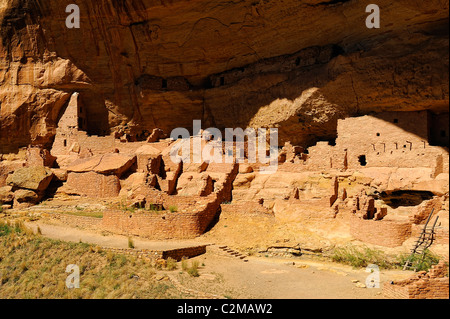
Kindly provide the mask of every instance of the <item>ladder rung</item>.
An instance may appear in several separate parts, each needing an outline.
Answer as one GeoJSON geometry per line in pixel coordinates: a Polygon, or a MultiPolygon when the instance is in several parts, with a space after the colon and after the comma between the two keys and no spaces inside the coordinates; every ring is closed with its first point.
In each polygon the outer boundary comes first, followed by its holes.
{"type": "MultiPolygon", "coordinates": [[[[404,266],[403,270],[413,267],[413,262],[412,260],[415,255],[419,255],[424,256],[426,251],[433,243],[435,239],[435,228],[437,223],[438,217],[431,228],[429,228],[429,223],[431,219],[435,209],[433,208],[424,226],[420,235],[416,241],[412,250],[411,248],[411,255],[407,260],[404,266]]],[[[415,266],[413,270],[417,270],[417,266],[415,266]]]]}

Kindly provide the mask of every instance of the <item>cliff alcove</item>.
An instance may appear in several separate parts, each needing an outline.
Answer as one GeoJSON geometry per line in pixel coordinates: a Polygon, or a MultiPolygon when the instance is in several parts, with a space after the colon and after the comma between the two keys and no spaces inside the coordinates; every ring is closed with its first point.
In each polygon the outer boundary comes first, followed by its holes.
{"type": "Polygon", "coordinates": [[[49,144],[57,124],[56,117],[73,92],[85,92],[82,97],[91,110],[92,134],[127,130],[133,135],[159,128],[166,132],[178,127],[192,128],[192,119],[202,119],[204,124],[223,129],[229,127],[279,127],[281,141],[312,145],[320,138],[333,138],[338,119],[370,112],[432,110],[438,115],[448,112],[448,4],[444,1],[381,1],[377,3],[382,10],[381,29],[367,29],[365,5],[362,1],[283,1],[282,6],[276,1],[243,1],[236,3],[225,1],[145,1],[139,0],[117,1],[84,1],[80,6],[81,29],[68,29],[65,24],[67,16],[65,9],[71,1],[3,0],[0,9],[1,41],[0,45],[1,115],[0,144],[3,152],[13,151],[30,144],[49,144]],[[16,131],[15,136],[10,136],[9,131],[16,131]]]}
{"type": "MultiPolygon", "coordinates": [[[[264,218],[281,227],[308,224],[324,242],[341,238],[392,248],[403,248],[432,212],[440,217],[438,242],[448,247],[449,97],[449,1],[378,0],[377,4],[381,10],[381,28],[370,28],[366,25],[367,1],[282,0],[85,0],[77,2],[80,12],[80,28],[68,28],[66,8],[72,0],[0,0],[0,203],[5,210],[30,209],[44,199],[68,201],[81,198],[90,201],[105,200],[109,204],[101,220],[81,222],[108,232],[159,239],[186,239],[216,231],[222,217],[239,215],[244,218],[264,218]],[[240,151],[247,162],[215,163],[201,158],[200,162],[188,161],[204,151],[206,140],[198,143],[200,150],[191,148],[181,162],[173,161],[172,149],[183,141],[169,138],[173,129],[182,128],[191,134],[185,139],[195,144],[196,137],[210,127],[222,134],[226,129],[278,129],[278,155],[271,159],[276,167],[274,174],[264,174],[264,163],[249,163],[251,144],[247,136],[240,151]],[[195,132],[195,121],[201,121],[202,127],[195,132]]],[[[219,157],[225,156],[225,148],[219,148],[219,157]]]]}

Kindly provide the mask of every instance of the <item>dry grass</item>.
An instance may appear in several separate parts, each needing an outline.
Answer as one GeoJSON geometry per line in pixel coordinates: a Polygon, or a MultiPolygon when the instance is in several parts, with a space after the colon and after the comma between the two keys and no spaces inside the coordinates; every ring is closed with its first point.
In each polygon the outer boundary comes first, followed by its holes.
{"type": "Polygon", "coordinates": [[[33,233],[20,222],[14,222],[6,223],[0,220],[0,298],[13,299],[35,299],[39,298],[52,299],[56,298],[61,299],[114,299],[118,298],[133,299],[180,298],[182,297],[169,282],[158,282],[155,278],[156,270],[148,263],[136,258],[113,253],[105,251],[98,247],[82,243],[71,243],[48,239],[33,233]],[[79,265],[80,273],[80,289],[67,289],[65,283],[67,276],[66,267],[71,264],[79,265]]]}
{"type": "Polygon", "coordinates": [[[170,271],[174,271],[174,270],[178,269],[178,267],[177,263],[175,259],[169,257],[167,260],[166,265],[166,270],[170,271]]]}
{"type": "Polygon", "coordinates": [[[195,260],[191,262],[191,266],[189,266],[188,261],[185,259],[183,259],[181,263],[182,270],[189,274],[192,277],[199,277],[199,273],[198,270],[199,266],[199,262],[195,260]]]}
{"type": "Polygon", "coordinates": [[[355,268],[364,268],[370,265],[370,264],[374,264],[378,266],[382,269],[390,269],[397,268],[400,266],[397,261],[388,256],[384,252],[377,250],[371,249],[367,247],[356,247],[351,245],[334,249],[330,257],[332,261],[339,263],[350,265],[355,268]]]}
{"type": "MultiPolygon", "coordinates": [[[[410,254],[405,254],[390,256],[380,250],[376,250],[365,247],[346,246],[348,247],[335,248],[330,257],[332,261],[349,265],[355,268],[364,268],[371,264],[374,264],[378,266],[382,269],[402,269],[410,254]]],[[[428,250],[427,250],[422,261],[421,256],[417,256],[412,260],[417,267],[417,271],[428,271],[431,267],[439,262],[439,257],[428,250]]]]}

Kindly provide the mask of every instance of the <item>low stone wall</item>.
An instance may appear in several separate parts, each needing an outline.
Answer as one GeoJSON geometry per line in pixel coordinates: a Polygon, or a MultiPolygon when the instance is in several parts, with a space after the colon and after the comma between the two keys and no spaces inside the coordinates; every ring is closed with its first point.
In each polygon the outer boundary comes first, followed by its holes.
{"type": "Polygon", "coordinates": [[[363,242],[386,247],[397,247],[402,245],[404,241],[411,237],[412,231],[410,223],[406,222],[384,221],[365,220],[356,217],[350,218],[350,233],[354,238],[363,242]]]}
{"type": "Polygon", "coordinates": [[[421,280],[416,283],[409,286],[400,286],[393,284],[386,284],[383,289],[383,293],[386,298],[393,299],[449,299],[449,278],[437,278],[439,279],[421,280]]]}
{"type": "Polygon", "coordinates": [[[184,258],[191,258],[202,255],[206,253],[206,247],[204,244],[203,246],[189,247],[163,251],[162,256],[163,259],[166,259],[171,258],[180,261],[184,258]]]}
{"type": "Polygon", "coordinates": [[[192,258],[206,253],[206,245],[199,245],[201,246],[186,247],[177,249],[167,250],[159,250],[137,249],[127,249],[109,248],[105,248],[109,251],[116,253],[129,255],[133,256],[149,261],[155,261],[159,259],[167,259],[171,258],[177,261],[180,261],[184,258],[192,258]]]}
{"type": "Polygon", "coordinates": [[[174,212],[150,212],[146,213],[142,212],[133,213],[120,211],[108,211],[104,212],[102,226],[103,229],[118,234],[130,236],[130,235],[153,239],[188,239],[197,237],[203,234],[216,215],[218,208],[214,205],[207,205],[203,211],[194,213],[174,212]]]}
{"type": "Polygon", "coordinates": [[[222,214],[232,215],[249,216],[272,216],[269,210],[265,208],[260,204],[254,201],[244,201],[241,203],[236,203],[222,204],[221,206],[222,210],[222,214]]]}
{"type": "Polygon", "coordinates": [[[449,299],[449,278],[447,277],[448,267],[445,262],[442,262],[432,268],[429,273],[423,272],[419,272],[409,279],[397,282],[386,283],[383,287],[383,294],[386,298],[393,299],[449,299]]]}
{"type": "Polygon", "coordinates": [[[71,227],[77,227],[90,230],[97,230],[101,229],[102,225],[102,219],[100,218],[80,216],[66,214],[62,213],[58,213],[54,214],[52,213],[49,217],[71,227]]]}

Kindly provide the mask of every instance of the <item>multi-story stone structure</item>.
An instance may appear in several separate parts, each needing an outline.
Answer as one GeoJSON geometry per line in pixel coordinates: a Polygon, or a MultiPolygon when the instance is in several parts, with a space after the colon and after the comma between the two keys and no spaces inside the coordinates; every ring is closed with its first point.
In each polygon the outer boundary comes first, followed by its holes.
{"type": "Polygon", "coordinates": [[[69,102],[59,118],[58,125],[55,138],[51,152],[55,156],[68,155],[72,153],[79,153],[83,149],[89,150],[95,153],[106,153],[114,151],[115,140],[114,136],[90,136],[88,133],[88,122],[87,113],[79,98],[79,93],[73,93],[69,102]]]}

